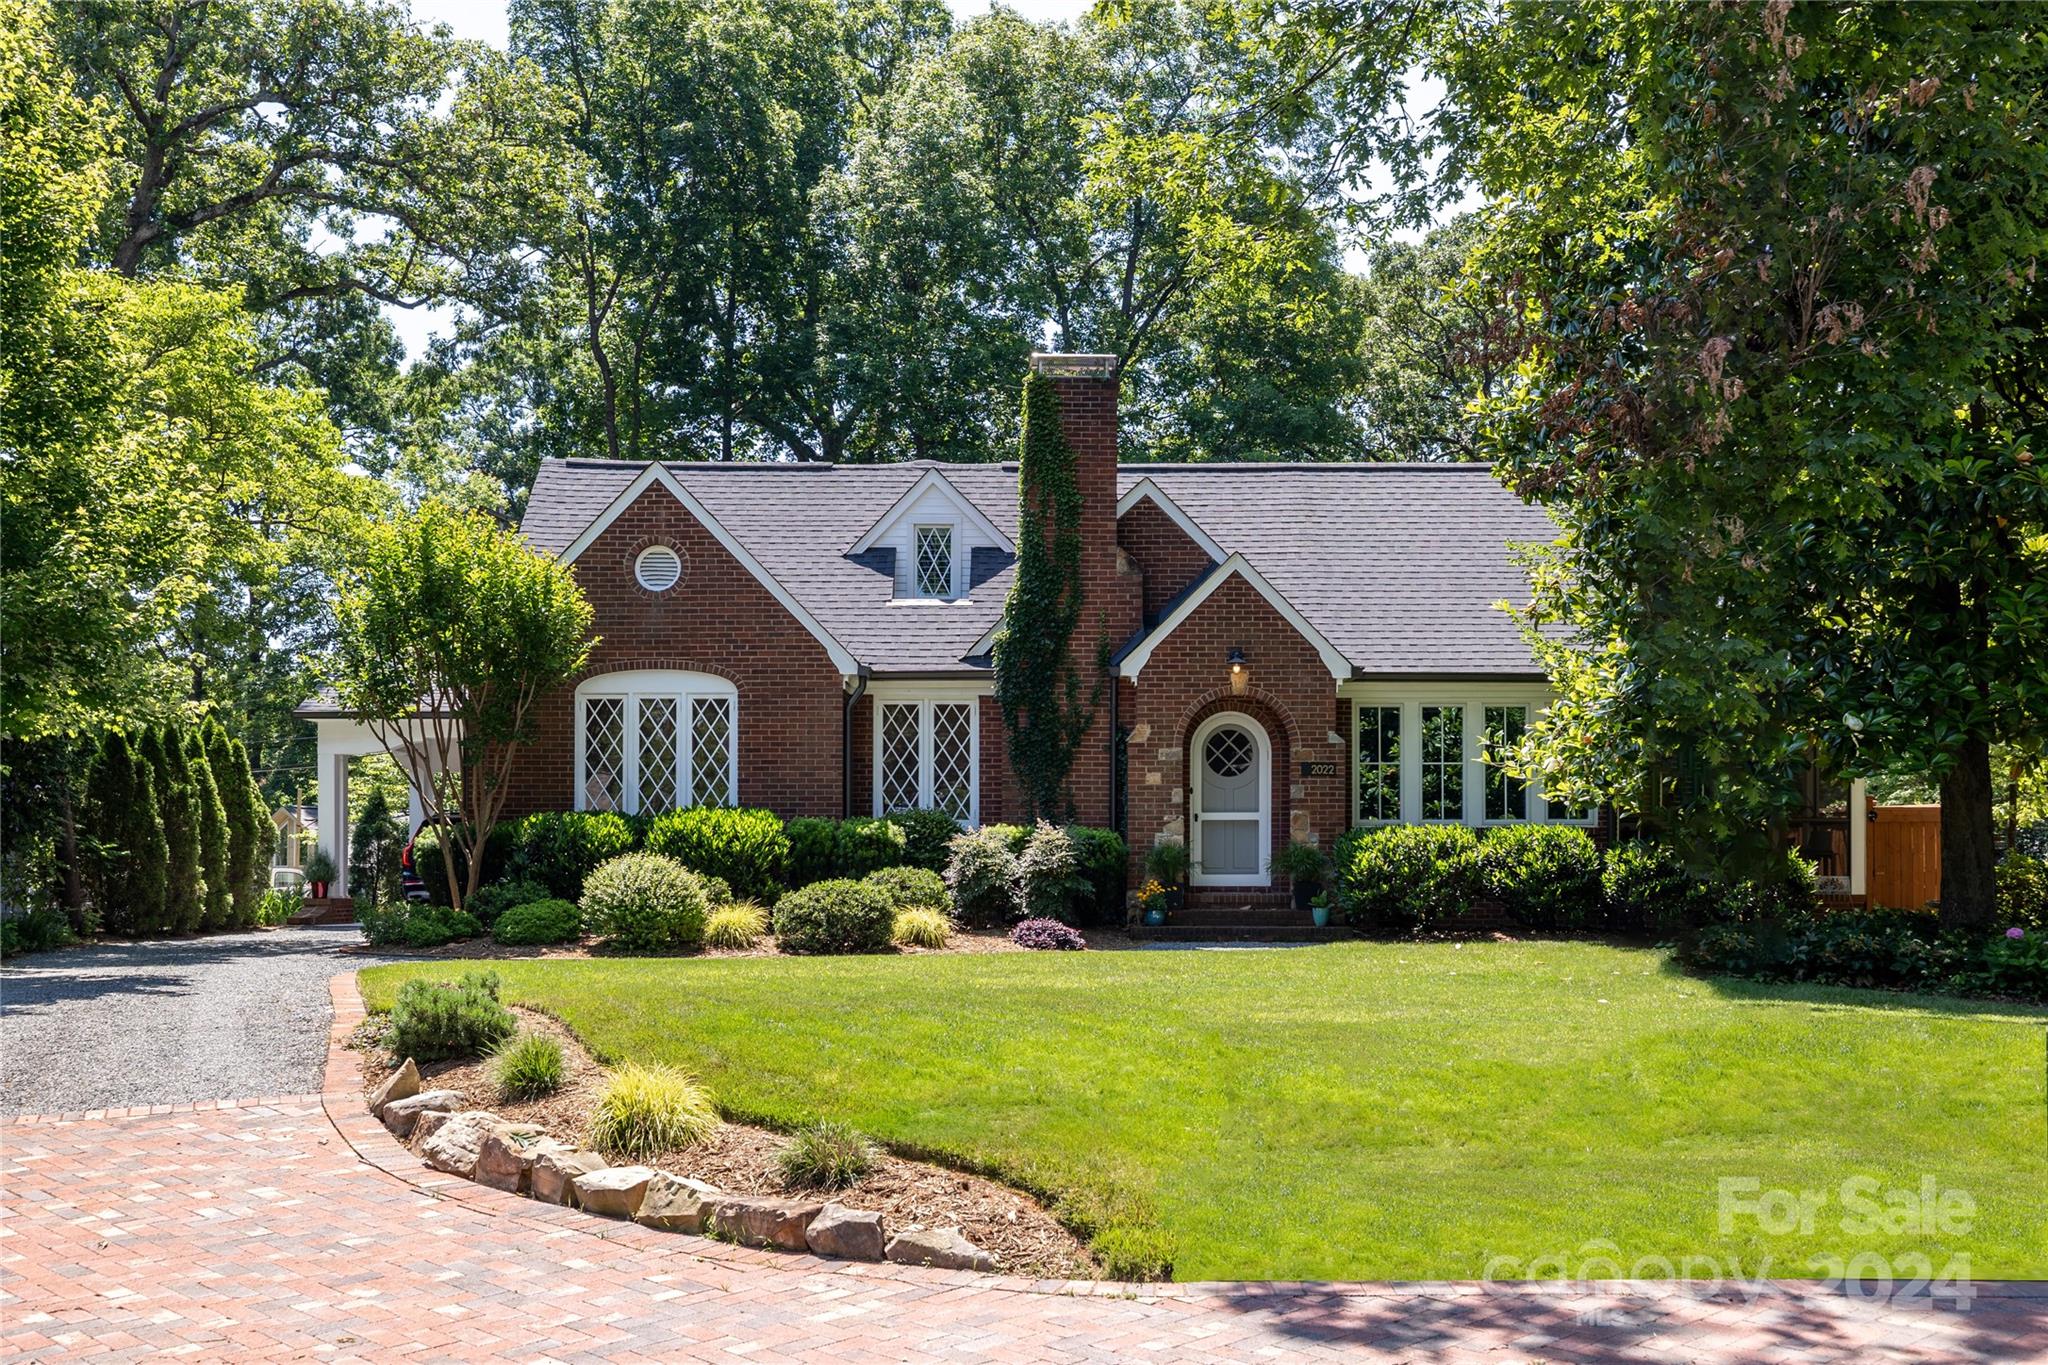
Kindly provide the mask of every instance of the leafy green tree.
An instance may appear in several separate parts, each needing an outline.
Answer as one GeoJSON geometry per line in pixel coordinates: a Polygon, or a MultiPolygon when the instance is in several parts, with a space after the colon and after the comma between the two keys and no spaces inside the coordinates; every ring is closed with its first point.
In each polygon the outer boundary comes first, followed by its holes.
{"type": "Polygon", "coordinates": [[[204,886],[200,928],[214,930],[230,927],[233,920],[233,892],[229,877],[230,831],[226,808],[213,775],[209,754],[200,730],[186,730],[183,737],[183,752],[193,794],[199,839],[201,876],[204,886]]]}
{"type": "Polygon", "coordinates": [[[592,612],[569,569],[481,515],[430,503],[367,528],[342,576],[335,610],[341,629],[331,677],[342,708],[361,719],[391,752],[422,755],[427,761],[403,765],[429,820],[449,822],[439,843],[452,901],[458,908],[480,883],[484,871],[483,838],[499,819],[522,742],[530,736],[536,702],[583,667],[590,655],[592,612]]]}
{"type": "Polygon", "coordinates": [[[1468,254],[1481,233],[1481,219],[1467,214],[1431,231],[1420,242],[1388,242],[1372,254],[1369,274],[1359,285],[1363,325],[1357,352],[1361,368],[1354,399],[1368,458],[1394,460],[1473,460],[1485,458],[1470,406],[1502,392],[1507,377],[1493,339],[1506,307],[1500,282],[1466,274],[1468,254]]]}
{"type": "Polygon", "coordinates": [[[1087,680],[1076,658],[1074,638],[1082,623],[1080,496],[1075,477],[1076,457],[1061,428],[1059,395],[1053,379],[1034,371],[1025,378],[1019,474],[1020,517],[1016,572],[991,649],[994,694],[1002,710],[1012,770],[1020,781],[1034,820],[1070,818],[1072,801],[1066,785],[1078,748],[1091,725],[1107,680],[1108,643],[1101,641],[1096,651],[1098,666],[1087,680]]]}
{"type": "Polygon", "coordinates": [[[2033,265],[2048,247],[2048,151],[2040,92],[2048,83],[2048,47],[2033,11],[1999,6],[1921,10],[1882,5],[1661,7],[1507,5],[1476,17],[1445,54],[1452,92],[1453,171],[1469,171],[1499,203],[1475,269],[1508,290],[1497,360],[1513,377],[1485,411],[1485,439],[1514,485],[1555,512],[1564,536],[1540,557],[1532,624],[1561,699],[1532,735],[1532,757],[1565,791],[1621,797],[1704,852],[1755,865],[1773,850],[1803,772],[1915,767],[1936,775],[1943,795],[1943,917],[1955,926],[1982,926],[1992,910],[1990,745],[2034,742],[2048,723],[2048,488],[2034,450],[2044,428],[2035,385],[2043,288],[2033,265]]]}
{"type": "Polygon", "coordinates": [[[87,885],[104,929],[110,932],[132,935],[162,931],[166,924],[167,875],[170,863],[170,850],[160,811],[151,761],[119,730],[108,730],[102,737],[85,774],[81,826],[86,833],[84,861],[87,885]]]}

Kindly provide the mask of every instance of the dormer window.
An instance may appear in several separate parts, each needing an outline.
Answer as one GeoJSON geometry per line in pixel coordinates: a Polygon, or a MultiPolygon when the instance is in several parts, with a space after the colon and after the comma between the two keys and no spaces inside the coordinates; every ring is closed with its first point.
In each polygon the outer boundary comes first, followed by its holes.
{"type": "Polygon", "coordinates": [[[950,525],[920,525],[915,528],[915,586],[917,595],[926,598],[951,598],[954,594],[954,528],[950,525]]]}

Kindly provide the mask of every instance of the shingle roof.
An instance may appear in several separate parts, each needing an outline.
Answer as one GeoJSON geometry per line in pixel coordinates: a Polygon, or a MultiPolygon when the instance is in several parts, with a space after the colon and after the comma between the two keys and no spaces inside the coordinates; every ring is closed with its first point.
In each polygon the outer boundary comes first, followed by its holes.
{"type": "MultiPolygon", "coordinates": [[[[1230,553],[1240,553],[1366,676],[1536,675],[1539,671],[1511,620],[1493,604],[1527,599],[1528,580],[1510,556],[1510,543],[1549,540],[1556,532],[1544,513],[1512,496],[1483,466],[1430,464],[1220,464],[1123,466],[1119,492],[1149,478],[1230,553]]],[[[966,602],[941,604],[895,600],[886,553],[849,557],[846,552],[925,471],[938,466],[955,488],[1012,539],[1017,530],[1016,465],[907,463],[885,465],[671,464],[666,467],[834,637],[877,673],[955,672],[997,619],[1014,571],[1006,556],[975,555],[978,582],[966,602]]],[[[560,554],[644,468],[636,463],[598,460],[543,461],[522,528],[535,548],[560,554]]]]}

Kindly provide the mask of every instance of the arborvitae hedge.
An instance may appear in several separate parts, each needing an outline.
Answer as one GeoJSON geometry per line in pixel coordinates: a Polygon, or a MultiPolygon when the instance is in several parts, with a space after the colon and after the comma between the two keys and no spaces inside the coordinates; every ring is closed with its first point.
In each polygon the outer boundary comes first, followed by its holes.
{"type": "Polygon", "coordinates": [[[371,791],[350,838],[348,877],[350,895],[356,902],[381,905],[394,904],[403,900],[400,863],[406,831],[402,818],[395,814],[383,790],[371,791]]]}
{"type": "Polygon", "coordinates": [[[209,763],[228,821],[228,879],[234,925],[246,927],[256,924],[258,904],[268,885],[270,853],[275,837],[275,827],[249,767],[245,749],[216,720],[208,720],[204,732],[209,763]]]}
{"type": "Polygon", "coordinates": [[[184,734],[183,749],[196,808],[200,850],[200,867],[203,884],[201,928],[213,931],[232,926],[232,897],[229,879],[229,822],[201,735],[193,730],[184,734]]]}
{"type": "Polygon", "coordinates": [[[175,727],[165,726],[146,731],[142,749],[153,770],[158,805],[168,846],[164,924],[161,931],[192,932],[199,927],[203,914],[204,886],[201,859],[198,804],[184,756],[181,732],[175,727]]]}
{"type": "Polygon", "coordinates": [[[83,864],[89,888],[105,931],[128,935],[161,931],[165,927],[166,871],[169,852],[158,803],[152,764],[130,744],[128,736],[117,730],[104,735],[86,773],[82,826],[88,840],[83,864]]]}

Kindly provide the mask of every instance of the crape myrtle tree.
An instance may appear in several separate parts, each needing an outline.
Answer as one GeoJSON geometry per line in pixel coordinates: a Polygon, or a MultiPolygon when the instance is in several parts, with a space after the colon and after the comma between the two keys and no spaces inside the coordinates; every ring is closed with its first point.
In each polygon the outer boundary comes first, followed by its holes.
{"type": "Polygon", "coordinates": [[[1955,926],[1981,926],[1992,913],[1991,744],[2037,744],[2048,713],[2048,489],[2042,471],[2043,256],[2048,256],[2048,46],[2040,12],[2025,6],[1508,4],[1473,13],[1443,45],[1449,174],[1471,176],[1493,201],[1472,274],[1509,298],[1497,344],[1510,381],[1481,411],[1483,438],[1510,484],[1554,513],[1562,536],[1535,553],[1536,593],[1525,617],[1559,694],[1524,755],[1561,793],[1618,800],[1701,854],[1748,864],[1775,852],[1806,765],[1840,773],[1917,769],[1939,780],[1943,813],[1943,918],[1955,926]]]}
{"type": "Polygon", "coordinates": [[[537,700],[581,669],[589,658],[593,613],[568,567],[535,551],[484,515],[430,502],[369,527],[341,574],[336,605],[339,636],[329,675],[342,708],[360,718],[394,755],[416,754],[420,761],[400,762],[430,821],[443,825],[440,847],[452,902],[460,907],[484,874],[483,843],[504,805],[520,742],[529,737],[537,700]]]}

